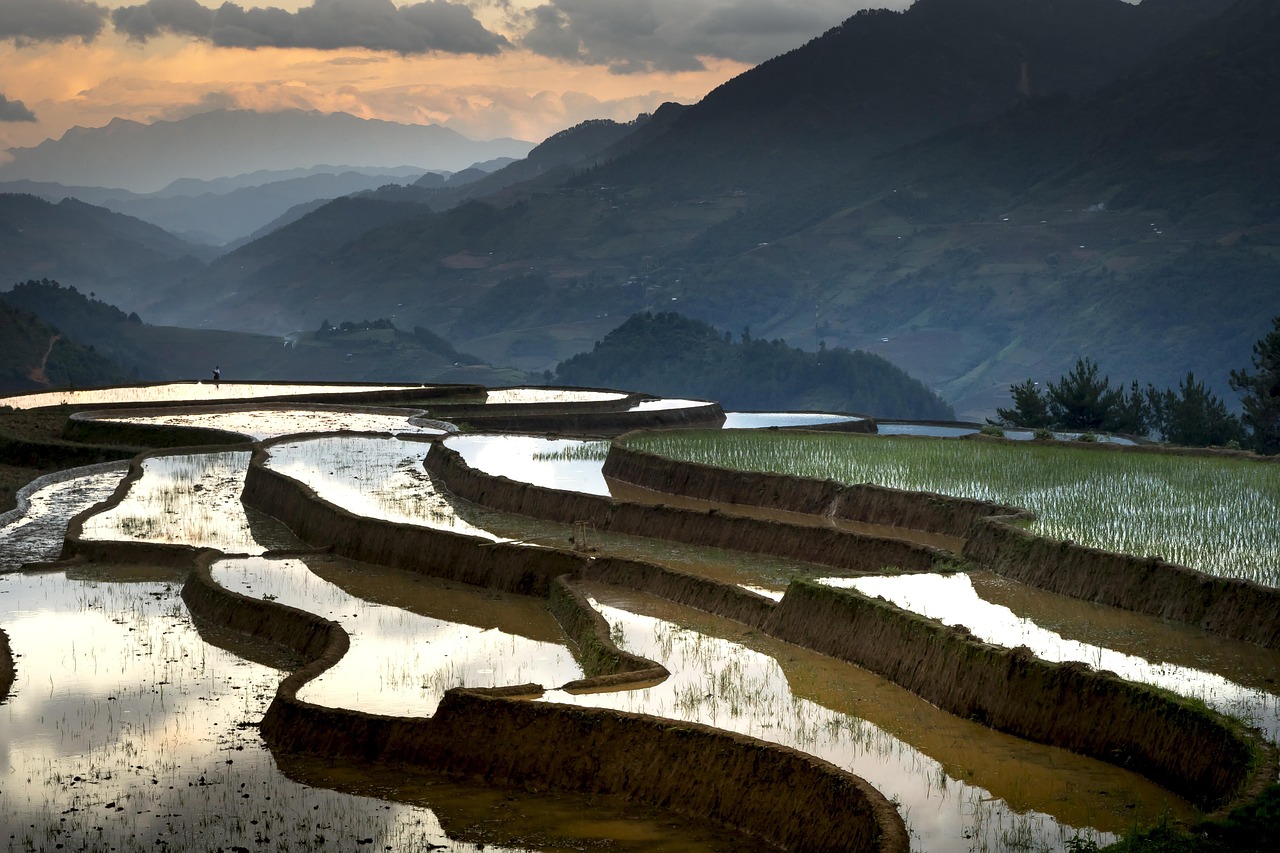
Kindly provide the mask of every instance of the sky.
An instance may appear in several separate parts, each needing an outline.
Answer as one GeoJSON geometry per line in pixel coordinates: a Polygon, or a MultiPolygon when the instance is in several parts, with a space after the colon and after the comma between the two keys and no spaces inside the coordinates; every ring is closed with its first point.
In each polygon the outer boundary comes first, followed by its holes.
{"type": "Polygon", "coordinates": [[[440,124],[474,139],[510,137],[536,142],[589,118],[629,120],[668,101],[692,103],[723,82],[766,59],[800,46],[865,7],[904,9],[910,0],[418,0],[0,0],[0,160],[8,148],[33,146],[77,126],[98,128],[118,117],[149,123],[217,109],[312,109],[415,124],[440,124]]]}

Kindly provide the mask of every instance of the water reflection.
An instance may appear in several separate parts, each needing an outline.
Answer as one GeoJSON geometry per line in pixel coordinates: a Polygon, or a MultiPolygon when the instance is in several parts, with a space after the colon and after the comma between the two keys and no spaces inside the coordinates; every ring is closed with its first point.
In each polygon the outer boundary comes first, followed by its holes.
{"type": "Polygon", "coordinates": [[[53,391],[0,398],[0,405],[21,409],[67,405],[79,406],[124,403],[136,403],[226,401],[315,395],[356,394],[383,391],[405,391],[431,387],[424,385],[334,385],[312,384],[270,384],[222,382],[218,384],[197,381],[141,386],[53,391]]]}
{"type": "Polygon", "coordinates": [[[214,409],[158,414],[141,414],[125,411],[108,415],[100,414],[93,418],[98,421],[161,426],[197,427],[233,432],[257,440],[293,434],[344,431],[444,435],[445,429],[411,423],[409,419],[423,412],[415,410],[388,410],[382,413],[332,407],[286,407],[264,406],[252,410],[234,409],[214,409]]]}
{"type": "Polygon", "coordinates": [[[726,412],[722,429],[785,427],[806,426],[866,420],[857,416],[814,412],[726,412]]]}
{"type": "Polygon", "coordinates": [[[98,580],[71,580],[59,573],[0,575],[0,621],[17,655],[17,679],[9,699],[0,708],[0,822],[13,850],[93,849],[192,851],[231,849],[305,850],[322,836],[339,849],[357,849],[358,842],[407,851],[432,843],[473,851],[484,846],[453,845],[429,808],[344,794],[300,784],[281,775],[255,729],[282,674],[206,644],[192,626],[178,595],[181,578],[133,584],[112,583],[118,567],[100,567],[98,580]]]}
{"type": "Polygon", "coordinates": [[[1161,661],[1152,661],[1093,644],[1068,639],[1015,614],[1009,608],[986,601],[978,595],[968,574],[822,579],[822,583],[835,587],[854,588],[868,596],[881,597],[900,607],[952,625],[964,625],[985,642],[1009,648],[1026,645],[1036,656],[1053,662],[1081,661],[1098,670],[1109,670],[1129,680],[1150,684],[1202,701],[1217,710],[1236,717],[1262,729],[1274,741],[1280,738],[1280,702],[1275,694],[1241,685],[1214,673],[1161,661]]]}
{"type": "Polygon", "coordinates": [[[943,852],[1018,848],[1014,840],[1025,839],[1027,849],[1058,849],[1083,826],[1119,833],[1143,813],[1154,819],[1166,807],[1187,818],[1195,812],[1183,801],[1138,776],[1104,763],[1020,740],[951,716],[888,682],[854,666],[743,630],[743,626],[633,593],[588,584],[617,641],[629,651],[662,663],[673,673],[667,682],[641,690],[577,696],[551,690],[544,700],[605,707],[709,724],[793,747],[828,760],[867,779],[898,804],[912,834],[913,849],[943,852]]]}
{"type": "Polygon", "coordinates": [[[487,390],[485,398],[485,404],[576,403],[610,401],[625,399],[629,395],[624,392],[558,388],[530,387],[515,387],[511,388],[487,390]]]}
{"type": "Polygon", "coordinates": [[[469,466],[482,472],[548,488],[608,496],[609,490],[601,471],[610,444],[606,441],[544,438],[524,435],[458,435],[445,439],[446,446],[458,452],[469,466]]]}
{"type": "Polygon", "coordinates": [[[44,485],[37,484],[27,495],[28,504],[25,510],[16,509],[0,516],[0,572],[18,569],[25,564],[56,560],[61,552],[68,519],[110,496],[128,471],[128,463],[120,462],[69,471],[46,479],[44,485]]]}
{"type": "Polygon", "coordinates": [[[83,523],[82,538],[88,540],[129,541],[187,545],[214,548],[230,553],[258,554],[273,548],[296,547],[301,544],[286,528],[261,514],[246,509],[240,500],[250,454],[248,450],[151,456],[142,461],[143,476],[132,484],[126,497],[116,507],[93,515],[83,523]]]}
{"type": "MultiPolygon", "coordinates": [[[[532,639],[511,631],[450,621],[353,596],[336,584],[318,577],[302,560],[253,558],[220,561],[213,567],[214,579],[224,586],[250,596],[277,601],[340,623],[352,641],[342,661],[302,688],[298,698],[316,704],[379,714],[406,716],[431,716],[446,690],[453,687],[494,687],[526,684],[559,685],[582,677],[581,669],[563,643],[532,639]]],[[[386,584],[382,594],[392,594],[391,585],[406,583],[404,573],[380,572],[386,584]]],[[[524,616],[542,604],[526,598],[524,616]]],[[[478,588],[469,595],[482,598],[478,588]]],[[[550,620],[543,608],[542,621],[550,620]]]]}
{"type": "Polygon", "coordinates": [[[321,499],[361,516],[442,529],[497,541],[502,538],[460,518],[454,510],[451,500],[437,490],[433,481],[421,466],[430,444],[375,436],[327,436],[276,444],[269,448],[268,467],[310,487],[321,499]]]}

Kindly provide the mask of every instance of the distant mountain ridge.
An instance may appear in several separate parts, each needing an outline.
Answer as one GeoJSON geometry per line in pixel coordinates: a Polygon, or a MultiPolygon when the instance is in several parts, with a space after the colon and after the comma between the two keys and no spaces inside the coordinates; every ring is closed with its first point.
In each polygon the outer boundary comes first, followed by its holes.
{"type": "Polygon", "coordinates": [[[118,118],[101,128],[72,127],[58,140],[48,140],[34,147],[8,150],[13,160],[0,165],[0,181],[22,179],[99,186],[120,186],[138,192],[156,191],[183,177],[210,180],[263,169],[274,170],[307,167],[322,163],[349,163],[363,167],[412,165],[427,170],[459,171],[475,163],[501,157],[524,157],[534,144],[508,138],[476,142],[439,125],[411,125],[361,118],[346,114],[295,110],[267,113],[242,110],[215,110],[175,121],[160,121],[149,125],[118,118]]]}

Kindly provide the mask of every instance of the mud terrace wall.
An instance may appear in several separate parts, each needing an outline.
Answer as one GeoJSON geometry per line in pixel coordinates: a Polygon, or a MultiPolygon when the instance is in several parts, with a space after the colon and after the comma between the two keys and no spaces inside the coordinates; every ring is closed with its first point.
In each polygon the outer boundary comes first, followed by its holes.
{"type": "MultiPolygon", "coordinates": [[[[625,447],[625,436],[611,447],[603,469],[606,476],[653,491],[712,501],[806,513],[966,537],[962,557],[1009,578],[1056,593],[1191,624],[1222,635],[1271,648],[1280,648],[1280,590],[1243,580],[1219,578],[1160,560],[1113,553],[1072,543],[1046,539],[1009,523],[1032,515],[1020,508],[929,493],[899,491],[872,485],[845,485],[830,481],[776,474],[732,471],[702,464],[674,460],[625,447]]],[[[1097,445],[1099,452],[1160,453],[1161,448],[1097,445]]],[[[1215,453],[1187,452],[1194,457],[1215,453]]]]}
{"type": "Polygon", "coordinates": [[[189,607],[203,618],[274,641],[296,639],[296,649],[312,661],[283,681],[261,725],[262,736],[273,750],[431,768],[446,775],[483,780],[492,784],[621,797],[723,825],[790,850],[906,852],[909,846],[904,824],[894,807],[868,783],[823,761],[792,750],[706,727],[602,709],[579,708],[516,698],[540,692],[536,685],[492,691],[456,689],[448,692],[432,718],[397,718],[323,707],[297,700],[298,688],[343,657],[349,641],[339,626],[312,614],[245,598],[213,583],[206,558],[182,592],[189,607]]]}
{"type": "Polygon", "coordinates": [[[789,588],[767,629],[771,635],[868,668],[952,713],[1034,741],[1055,745],[1131,768],[1210,810],[1255,795],[1276,776],[1275,752],[1231,720],[1197,704],[1074,662],[1055,664],[1036,658],[1025,648],[1009,650],[977,641],[964,627],[950,628],[850,590],[840,590],[796,580],[789,588]]]}
{"type": "Polygon", "coordinates": [[[241,501],[284,522],[304,541],[351,559],[406,569],[457,581],[527,595],[548,597],[552,579],[580,568],[582,558],[571,553],[500,542],[490,542],[447,531],[359,516],[319,498],[311,488],[264,466],[265,453],[259,449],[251,460],[241,501]]]}
{"type": "Polygon", "coordinates": [[[571,581],[568,575],[554,579],[550,592],[548,608],[563,629],[587,678],[564,685],[564,689],[571,692],[659,682],[671,675],[666,668],[656,663],[619,649],[611,638],[608,623],[571,581]]]}
{"type": "Polygon", "coordinates": [[[931,493],[902,491],[869,484],[842,484],[835,481],[768,473],[736,471],[700,463],[676,460],[627,447],[624,436],[612,445],[603,467],[604,476],[654,491],[721,503],[736,504],[837,518],[885,526],[909,528],[956,537],[965,537],[976,520],[996,515],[1030,517],[1026,511],[993,503],[931,493]]]}
{"type": "Polygon", "coordinates": [[[1271,648],[1280,648],[1280,590],[1239,579],[1220,578],[1162,560],[1118,554],[1069,542],[1060,542],[1040,537],[998,519],[986,519],[975,526],[964,548],[963,556],[1009,578],[1050,591],[1199,626],[1225,636],[1271,648]]]}
{"type": "Polygon", "coordinates": [[[586,522],[597,530],[666,539],[691,544],[785,557],[853,571],[878,571],[889,565],[905,571],[931,571],[953,567],[954,559],[945,552],[926,546],[830,528],[818,528],[722,514],[716,511],[701,512],[669,506],[652,506],[615,501],[606,497],[545,488],[472,469],[457,452],[438,443],[432,446],[424,464],[453,494],[471,502],[507,512],[566,523],[586,522]]]}
{"type": "Polygon", "coordinates": [[[475,413],[455,412],[452,407],[440,406],[431,409],[432,415],[453,422],[464,422],[477,431],[609,436],[645,428],[702,427],[719,427],[726,417],[719,403],[709,403],[703,406],[681,408],[610,411],[579,410],[578,407],[592,404],[559,404],[557,410],[539,412],[524,404],[518,410],[516,404],[475,407],[475,413]],[[499,409],[511,409],[509,414],[495,413],[499,409]]]}
{"type": "Polygon", "coordinates": [[[0,704],[6,699],[15,677],[15,668],[8,637],[5,631],[0,628],[0,704]]]}

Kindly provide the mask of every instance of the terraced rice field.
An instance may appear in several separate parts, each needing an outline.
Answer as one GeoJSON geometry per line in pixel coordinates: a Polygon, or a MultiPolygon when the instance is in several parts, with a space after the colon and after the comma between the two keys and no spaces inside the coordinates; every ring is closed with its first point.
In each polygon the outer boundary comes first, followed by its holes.
{"type": "Polygon", "coordinates": [[[664,456],[739,470],[784,473],[848,483],[873,483],[891,488],[975,498],[1029,509],[1037,516],[1029,528],[1038,534],[1138,556],[1158,555],[1171,562],[1220,576],[1241,578],[1280,587],[1280,465],[1238,459],[1139,453],[1117,453],[1025,443],[1002,443],[816,433],[691,431],[649,434],[635,438],[630,446],[664,456]]]}

